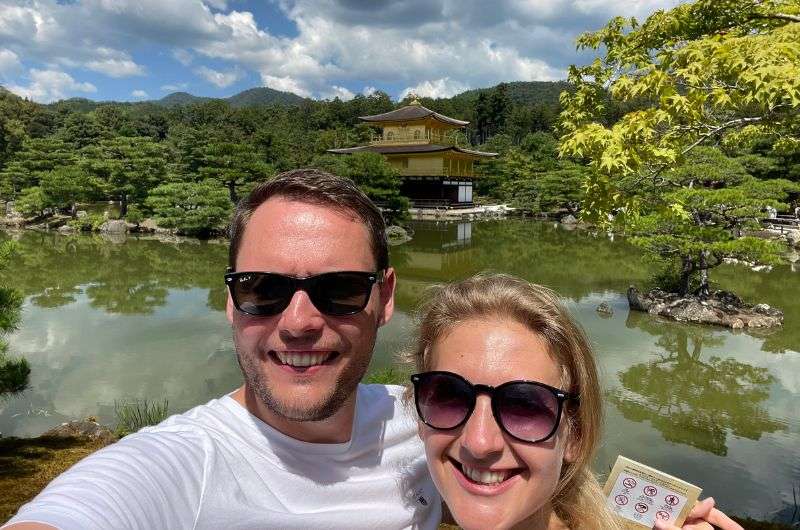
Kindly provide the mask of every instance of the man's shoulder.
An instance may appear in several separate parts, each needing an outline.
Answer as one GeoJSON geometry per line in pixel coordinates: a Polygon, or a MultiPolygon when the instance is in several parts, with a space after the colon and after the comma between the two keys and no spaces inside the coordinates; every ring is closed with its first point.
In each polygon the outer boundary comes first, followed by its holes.
{"type": "Polygon", "coordinates": [[[237,437],[247,436],[247,431],[253,428],[243,416],[241,409],[228,395],[194,407],[182,413],[172,415],[156,425],[145,427],[121,440],[113,445],[132,449],[148,447],[154,445],[162,451],[184,453],[190,446],[203,453],[216,446],[222,441],[237,437]]]}
{"type": "Polygon", "coordinates": [[[402,438],[416,437],[416,417],[411,403],[407,400],[404,387],[399,385],[363,384],[359,387],[357,406],[357,419],[362,429],[378,429],[388,434],[398,435],[402,438]]]}
{"type": "Polygon", "coordinates": [[[359,385],[359,392],[376,399],[383,397],[386,399],[391,399],[402,398],[406,390],[404,386],[400,385],[384,384],[367,384],[363,383],[359,385]]]}
{"type": "Polygon", "coordinates": [[[230,396],[226,395],[217,399],[213,399],[204,404],[198,405],[184,412],[170,416],[158,424],[141,429],[139,433],[202,432],[209,429],[231,428],[240,418],[236,404],[230,396]]]}
{"type": "Polygon", "coordinates": [[[405,387],[398,385],[370,384],[360,384],[358,391],[358,407],[363,409],[372,410],[384,410],[386,414],[391,414],[395,417],[408,417],[412,411],[405,393],[405,387]]]}

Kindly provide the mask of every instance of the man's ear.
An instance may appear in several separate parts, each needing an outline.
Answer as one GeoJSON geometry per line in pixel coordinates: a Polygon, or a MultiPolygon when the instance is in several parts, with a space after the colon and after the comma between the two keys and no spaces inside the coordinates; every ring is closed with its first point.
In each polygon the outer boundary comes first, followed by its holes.
{"type": "Polygon", "coordinates": [[[382,326],[390,320],[393,314],[394,308],[394,299],[396,284],[396,275],[394,269],[390,267],[385,270],[383,282],[379,285],[380,299],[380,313],[378,322],[378,326],[382,326]]]}
{"type": "Polygon", "coordinates": [[[227,294],[226,311],[226,315],[228,320],[231,325],[233,324],[233,319],[235,308],[229,290],[228,290],[227,294]]]}

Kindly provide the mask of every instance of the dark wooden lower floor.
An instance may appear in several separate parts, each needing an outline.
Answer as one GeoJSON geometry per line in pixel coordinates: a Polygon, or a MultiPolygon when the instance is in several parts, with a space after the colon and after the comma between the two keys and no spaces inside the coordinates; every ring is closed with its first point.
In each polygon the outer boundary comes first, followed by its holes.
{"type": "Polygon", "coordinates": [[[473,206],[473,181],[464,179],[455,179],[439,177],[405,177],[401,187],[401,193],[411,200],[413,206],[419,208],[432,207],[448,207],[453,208],[473,206]]]}

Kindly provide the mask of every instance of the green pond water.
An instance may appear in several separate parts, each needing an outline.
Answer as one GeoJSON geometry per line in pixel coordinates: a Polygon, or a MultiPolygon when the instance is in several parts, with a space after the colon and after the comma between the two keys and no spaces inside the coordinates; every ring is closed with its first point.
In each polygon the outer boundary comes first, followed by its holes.
{"type": "MultiPolygon", "coordinates": [[[[392,355],[404,345],[413,310],[425,286],[487,269],[512,273],[552,287],[560,293],[596,344],[604,389],[607,418],[604,440],[595,469],[605,473],[620,453],[699,485],[731,513],[788,521],[794,509],[793,488],[800,490],[800,269],[787,265],[759,274],[739,265],[714,270],[713,280],[750,301],[768,303],[785,311],[785,325],[779,330],[751,334],[723,329],[678,324],[628,310],[624,292],[631,283],[642,285],[652,271],[640,252],[625,242],[583,232],[570,232],[546,223],[512,220],[463,223],[418,223],[412,242],[392,248],[392,259],[399,276],[396,317],[381,332],[372,365],[375,370],[392,364],[392,355]],[[594,310],[602,301],[614,308],[613,316],[604,318],[594,310]]],[[[34,436],[63,421],[95,415],[103,422],[114,424],[114,400],[168,398],[171,412],[179,412],[230,391],[241,383],[224,309],[225,293],[222,280],[228,247],[218,242],[164,242],[152,239],[112,241],[98,236],[70,236],[29,232],[1,237],[18,240],[18,254],[0,279],[25,293],[22,327],[8,337],[13,353],[25,355],[32,367],[31,387],[22,395],[0,403],[0,432],[5,436],[34,436]]]]}

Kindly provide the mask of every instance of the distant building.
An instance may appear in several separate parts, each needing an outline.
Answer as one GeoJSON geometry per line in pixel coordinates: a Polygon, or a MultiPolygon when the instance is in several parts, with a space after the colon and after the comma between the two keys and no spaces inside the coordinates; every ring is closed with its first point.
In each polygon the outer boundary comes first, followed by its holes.
{"type": "Polygon", "coordinates": [[[469,123],[442,115],[424,107],[415,98],[408,106],[382,114],[359,117],[362,121],[382,128],[381,135],[373,138],[369,145],[350,148],[332,149],[327,151],[336,154],[349,154],[366,151],[379,153],[385,156],[390,164],[396,168],[403,179],[401,193],[410,199],[414,207],[468,207],[473,205],[473,181],[476,177],[475,164],[482,159],[497,156],[497,153],[482,152],[462,147],[469,145],[466,136],[462,130],[469,123]]]}

